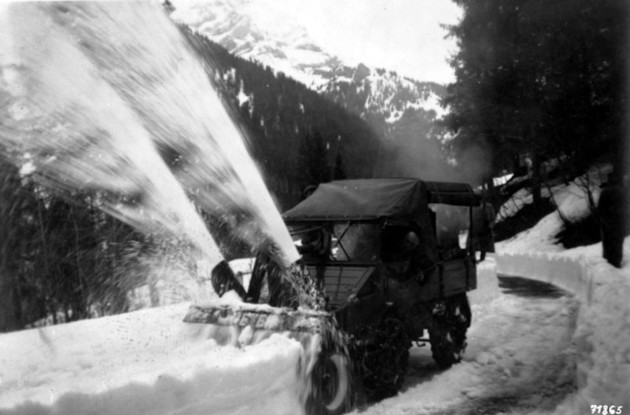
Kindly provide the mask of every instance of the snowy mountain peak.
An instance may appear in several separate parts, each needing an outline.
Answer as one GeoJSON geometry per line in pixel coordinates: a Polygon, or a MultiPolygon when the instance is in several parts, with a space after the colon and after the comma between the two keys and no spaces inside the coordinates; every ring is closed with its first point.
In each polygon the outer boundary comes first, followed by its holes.
{"type": "Polygon", "coordinates": [[[395,72],[382,69],[371,69],[360,63],[357,67],[353,68],[342,66],[335,68],[326,75],[328,81],[315,88],[322,94],[342,103],[351,110],[363,116],[368,113],[384,115],[387,123],[391,124],[400,120],[406,111],[416,111],[421,110],[431,114],[431,118],[439,118],[447,111],[439,105],[439,100],[444,88],[440,85],[436,84],[416,81],[399,75],[395,72]]]}
{"type": "Polygon", "coordinates": [[[432,124],[446,112],[438,103],[444,92],[444,86],[434,83],[417,81],[388,70],[371,68],[361,63],[351,65],[322,49],[302,26],[280,6],[272,2],[237,0],[199,0],[195,2],[174,2],[175,11],[170,16],[175,21],[188,26],[194,31],[219,44],[238,57],[257,62],[298,81],[369,122],[376,131],[383,131],[384,138],[392,142],[412,141],[412,138],[401,139],[402,130],[406,131],[405,136],[443,136],[432,124]]]}
{"type": "Polygon", "coordinates": [[[182,3],[181,8],[175,3],[175,11],[170,15],[174,21],[188,25],[192,29],[224,47],[233,54],[242,58],[256,61],[303,83],[312,88],[326,82],[323,74],[341,64],[339,60],[322,50],[309,36],[303,27],[286,22],[282,22],[269,30],[255,23],[255,16],[258,11],[248,2],[240,0],[212,0],[182,3]]]}

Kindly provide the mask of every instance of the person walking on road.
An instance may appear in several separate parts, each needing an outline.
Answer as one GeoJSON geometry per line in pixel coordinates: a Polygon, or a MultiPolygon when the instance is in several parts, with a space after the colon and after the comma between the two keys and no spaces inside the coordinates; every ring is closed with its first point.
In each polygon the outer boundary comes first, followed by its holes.
{"type": "Polygon", "coordinates": [[[626,221],[627,217],[626,190],[621,175],[614,171],[609,176],[608,180],[600,195],[597,210],[601,227],[601,231],[603,252],[603,257],[612,265],[618,268],[621,267],[623,256],[623,244],[625,236],[627,232],[627,225],[626,221]]]}
{"type": "Polygon", "coordinates": [[[471,242],[475,250],[480,252],[478,263],[484,260],[487,252],[494,252],[494,238],[493,229],[495,221],[495,212],[491,203],[489,203],[486,197],[482,195],[481,200],[481,206],[473,209],[473,214],[472,235],[471,242]]]}

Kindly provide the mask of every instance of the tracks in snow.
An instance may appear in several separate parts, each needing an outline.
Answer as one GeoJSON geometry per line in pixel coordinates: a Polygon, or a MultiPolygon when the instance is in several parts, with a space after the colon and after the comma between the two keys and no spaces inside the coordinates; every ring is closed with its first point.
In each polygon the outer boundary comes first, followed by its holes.
{"type": "Polygon", "coordinates": [[[439,370],[431,359],[430,347],[412,348],[409,372],[402,392],[397,396],[361,410],[365,414],[430,414],[434,415],[477,414],[489,415],[500,413],[522,414],[534,411],[551,412],[564,398],[567,394],[575,390],[575,351],[572,342],[578,307],[577,300],[554,286],[522,278],[498,278],[502,292],[490,300],[483,298],[483,294],[475,301],[476,294],[472,293],[473,325],[468,332],[468,347],[463,361],[447,370],[439,370]]]}

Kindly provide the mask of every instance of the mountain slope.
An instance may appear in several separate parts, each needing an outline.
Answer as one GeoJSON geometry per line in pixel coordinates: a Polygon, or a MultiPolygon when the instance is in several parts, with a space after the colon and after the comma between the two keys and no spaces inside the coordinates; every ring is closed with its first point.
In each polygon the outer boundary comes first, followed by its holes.
{"type": "Polygon", "coordinates": [[[433,88],[436,84],[419,82],[382,69],[370,69],[364,65],[349,66],[320,48],[309,36],[304,28],[284,19],[279,19],[273,31],[264,29],[255,22],[260,18],[245,0],[208,0],[181,4],[181,8],[176,8],[171,16],[176,22],[186,24],[194,31],[221,45],[233,54],[247,60],[254,60],[302,83],[320,93],[333,95],[342,84],[360,83],[361,89],[367,93],[366,111],[387,112],[389,122],[395,122],[406,108],[422,108],[435,111],[439,115],[443,112],[437,102],[441,93],[433,88]]]}
{"type": "Polygon", "coordinates": [[[400,76],[395,72],[382,69],[371,69],[361,63],[357,67],[339,66],[325,74],[326,82],[315,88],[322,94],[329,97],[338,102],[343,102],[348,109],[365,117],[368,113],[385,115],[385,121],[391,124],[400,120],[405,111],[421,109],[428,113],[430,118],[435,118],[443,115],[444,111],[438,102],[444,92],[444,87],[435,83],[421,82],[400,76]]]}
{"type": "Polygon", "coordinates": [[[298,82],[259,64],[235,56],[219,45],[181,25],[181,30],[201,59],[208,63],[209,74],[248,137],[250,152],[264,172],[268,185],[283,210],[290,207],[301,199],[301,192],[304,187],[344,176],[351,178],[373,176],[374,165],[380,151],[379,138],[365,121],[298,82]]]}
{"type": "Polygon", "coordinates": [[[176,22],[186,24],[195,32],[203,35],[222,46],[235,56],[248,60],[255,60],[312,88],[325,82],[323,75],[342,64],[338,59],[326,53],[310,39],[304,28],[296,26],[286,25],[272,32],[262,29],[248,12],[252,12],[244,0],[211,0],[183,4],[170,15],[176,22]]]}
{"type": "Polygon", "coordinates": [[[303,27],[298,26],[286,18],[277,20],[273,30],[265,29],[258,23],[265,13],[246,0],[206,0],[191,3],[185,2],[170,15],[172,19],[189,27],[196,33],[200,34],[226,48],[231,54],[244,59],[258,62],[277,74],[282,73],[288,77],[296,80],[365,120],[376,134],[382,138],[382,150],[375,171],[376,175],[405,175],[418,176],[429,179],[441,179],[452,176],[452,169],[447,165],[442,143],[446,136],[445,130],[434,122],[445,113],[438,103],[445,90],[443,86],[435,83],[419,82],[384,69],[373,69],[361,64],[354,67],[345,64],[315,44],[303,27]]]}

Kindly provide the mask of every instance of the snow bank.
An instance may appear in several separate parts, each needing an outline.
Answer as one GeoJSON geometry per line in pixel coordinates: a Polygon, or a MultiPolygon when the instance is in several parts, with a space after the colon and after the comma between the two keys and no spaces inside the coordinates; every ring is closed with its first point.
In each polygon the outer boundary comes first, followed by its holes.
{"type": "MultiPolygon", "coordinates": [[[[575,294],[581,302],[575,333],[573,338],[577,348],[577,377],[578,391],[568,397],[554,412],[570,414],[577,413],[588,413],[591,405],[612,405],[630,408],[630,395],[628,389],[630,382],[630,306],[628,302],[630,295],[630,261],[626,260],[623,269],[617,269],[609,265],[601,256],[601,244],[587,246],[556,253],[533,252],[518,254],[511,252],[496,255],[497,269],[498,274],[522,275],[556,285],[575,294]]],[[[624,249],[624,258],[630,258],[630,238],[626,238],[624,249]]]]}
{"type": "MultiPolygon", "coordinates": [[[[554,413],[589,413],[591,405],[610,405],[630,407],[630,395],[627,390],[630,385],[630,307],[628,300],[630,293],[630,239],[626,239],[624,247],[625,264],[622,269],[613,268],[602,257],[602,245],[598,244],[566,250],[556,243],[555,237],[564,225],[557,211],[545,216],[536,226],[511,239],[497,244],[497,273],[502,274],[524,276],[553,284],[575,294],[581,304],[578,315],[576,328],[573,338],[577,348],[577,377],[578,391],[569,397],[556,409],[554,413]]],[[[586,217],[591,212],[585,189],[590,187],[595,202],[599,196],[599,187],[602,177],[610,172],[610,165],[593,167],[586,175],[579,177],[567,186],[556,186],[552,190],[555,203],[566,218],[573,221],[586,217]]]]}
{"type": "Polygon", "coordinates": [[[247,413],[298,414],[304,412],[300,401],[301,385],[298,370],[302,350],[298,342],[276,334],[259,344],[243,347],[219,346],[209,337],[210,329],[207,325],[181,323],[187,309],[187,304],[139,311],[122,315],[0,335],[0,414],[61,414],[65,415],[106,414],[196,414],[201,413],[222,414],[247,413]]]}
{"type": "Polygon", "coordinates": [[[573,258],[557,254],[537,252],[526,254],[505,253],[496,256],[497,273],[510,276],[525,276],[529,278],[553,284],[577,295],[582,299],[586,299],[589,303],[592,295],[592,278],[583,260],[573,258]]]}

